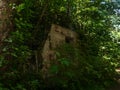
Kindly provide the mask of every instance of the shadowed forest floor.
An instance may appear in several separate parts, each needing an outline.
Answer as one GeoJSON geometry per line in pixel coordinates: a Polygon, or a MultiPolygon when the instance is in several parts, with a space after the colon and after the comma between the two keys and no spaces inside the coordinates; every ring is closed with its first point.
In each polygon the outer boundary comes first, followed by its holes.
{"type": "MultiPolygon", "coordinates": [[[[120,75],[117,81],[116,85],[113,86],[106,90],[120,90],[120,75]]],[[[115,70],[120,74],[120,68],[118,69],[115,70]]]]}
{"type": "Polygon", "coordinates": [[[119,79],[117,84],[114,86],[108,89],[109,90],[120,90],[120,79],[119,79]]]}

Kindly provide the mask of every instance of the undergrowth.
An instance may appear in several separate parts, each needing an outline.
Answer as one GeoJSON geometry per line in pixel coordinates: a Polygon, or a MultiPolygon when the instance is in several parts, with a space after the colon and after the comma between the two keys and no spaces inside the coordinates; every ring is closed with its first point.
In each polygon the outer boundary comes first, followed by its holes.
{"type": "MultiPolygon", "coordinates": [[[[117,66],[116,63],[119,59],[118,56],[119,52],[118,51],[118,47],[115,43],[111,42],[111,38],[109,36],[110,25],[109,20],[105,11],[101,11],[105,8],[99,7],[100,0],[93,3],[89,3],[88,0],[82,2],[73,0],[74,1],[58,0],[51,0],[48,4],[48,0],[44,1],[45,0],[18,0],[17,3],[10,4],[13,10],[13,20],[14,30],[11,31],[8,36],[4,41],[1,47],[2,50],[0,56],[0,90],[50,90],[48,89],[57,90],[69,90],[67,89],[74,90],[105,90],[105,87],[107,87],[114,83],[114,77],[116,76],[115,67],[117,66]],[[41,71],[40,65],[38,72],[36,69],[36,62],[35,53],[37,50],[41,51],[52,23],[58,24],[75,30],[79,36],[78,41],[78,46],[73,46],[69,44],[62,45],[56,49],[56,53],[57,59],[51,63],[48,74],[50,74],[50,77],[43,78],[41,71]]],[[[42,58],[40,58],[40,63],[42,66],[42,58]]]]}

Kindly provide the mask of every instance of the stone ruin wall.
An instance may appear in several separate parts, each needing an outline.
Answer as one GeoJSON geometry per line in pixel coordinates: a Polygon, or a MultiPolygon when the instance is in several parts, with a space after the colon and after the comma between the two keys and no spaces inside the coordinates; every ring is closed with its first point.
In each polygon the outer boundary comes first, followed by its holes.
{"type": "Polygon", "coordinates": [[[9,4],[10,0],[9,2],[6,0],[0,0],[0,46],[2,42],[6,37],[8,33],[12,28],[11,17],[12,19],[11,15],[12,17],[11,13],[12,9],[9,7],[9,4]]]}
{"type": "Polygon", "coordinates": [[[49,68],[52,61],[54,61],[56,58],[55,49],[61,45],[66,43],[70,44],[74,45],[72,44],[76,45],[77,43],[77,37],[78,37],[77,33],[76,33],[73,31],[62,27],[58,25],[53,24],[51,27],[50,33],[49,33],[46,41],[44,45],[42,54],[43,62],[43,66],[42,70],[43,74],[44,77],[48,77],[49,76],[48,71],[49,68]]]}

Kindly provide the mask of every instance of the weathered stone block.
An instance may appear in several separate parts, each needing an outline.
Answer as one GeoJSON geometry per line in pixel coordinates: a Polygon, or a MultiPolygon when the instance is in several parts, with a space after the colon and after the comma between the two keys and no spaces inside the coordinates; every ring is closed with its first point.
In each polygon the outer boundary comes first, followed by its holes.
{"type": "Polygon", "coordinates": [[[42,54],[43,60],[43,66],[42,70],[43,74],[45,77],[49,76],[48,74],[48,70],[52,61],[54,61],[56,58],[55,49],[61,45],[67,43],[73,45],[75,45],[77,42],[77,37],[78,37],[77,33],[73,31],[62,27],[58,25],[52,24],[50,32],[48,35],[47,39],[44,45],[42,54]]]}
{"type": "Polygon", "coordinates": [[[9,6],[8,2],[5,0],[0,0],[0,45],[1,43],[6,37],[8,33],[11,29],[12,24],[11,21],[11,11],[12,11],[10,7],[9,6]]]}

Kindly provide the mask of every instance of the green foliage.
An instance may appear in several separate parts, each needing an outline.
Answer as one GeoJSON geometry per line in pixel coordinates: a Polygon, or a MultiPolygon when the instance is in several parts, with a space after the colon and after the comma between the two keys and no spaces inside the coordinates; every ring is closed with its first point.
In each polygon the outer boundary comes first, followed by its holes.
{"type": "Polygon", "coordinates": [[[0,89],[3,90],[40,90],[40,89],[44,90],[48,89],[61,90],[65,90],[69,89],[74,90],[104,90],[104,87],[106,87],[113,83],[113,80],[116,74],[115,69],[118,65],[120,51],[119,50],[119,45],[113,43],[110,37],[110,33],[113,29],[110,18],[108,17],[108,13],[106,7],[108,5],[101,5],[102,0],[97,0],[93,2],[90,0],[84,0],[86,1],[80,0],[42,0],[17,0],[17,2],[10,5],[13,10],[13,21],[14,27],[7,38],[4,41],[1,47],[2,49],[0,57],[0,89]],[[51,62],[51,66],[49,70],[50,76],[46,79],[42,79],[41,72],[37,71],[37,69],[41,70],[41,68],[36,68],[37,66],[35,53],[37,50],[41,51],[48,34],[50,27],[52,23],[58,24],[65,27],[75,30],[79,36],[79,45],[75,47],[69,44],[62,45],[62,46],[57,48],[56,51],[57,60],[51,62]]]}
{"type": "Polygon", "coordinates": [[[106,62],[102,57],[96,56],[98,57],[94,56],[90,55],[90,54],[86,56],[86,54],[81,49],[81,47],[76,47],[76,48],[68,44],[64,44],[66,45],[63,45],[57,49],[57,53],[56,53],[58,57],[57,56],[57,61],[53,61],[52,65],[50,69],[50,71],[51,75],[52,75],[48,81],[49,82],[48,85],[55,87],[62,87],[63,89],[67,89],[71,88],[73,90],[104,90],[104,87],[106,87],[110,85],[114,82],[113,76],[117,74],[116,73],[114,68],[115,67],[111,65],[110,62],[106,62]]]}

